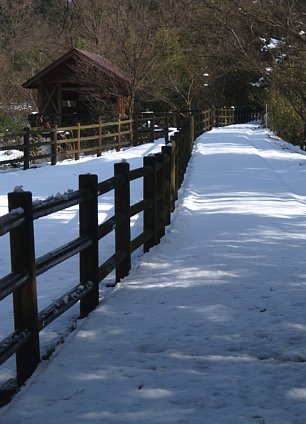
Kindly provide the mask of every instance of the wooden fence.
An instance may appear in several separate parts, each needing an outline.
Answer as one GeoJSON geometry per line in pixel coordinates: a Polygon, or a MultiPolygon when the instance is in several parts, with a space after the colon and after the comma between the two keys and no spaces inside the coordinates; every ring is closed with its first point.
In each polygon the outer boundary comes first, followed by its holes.
{"type": "MultiPolygon", "coordinates": [[[[170,220],[191,154],[194,140],[202,133],[211,129],[218,119],[222,120],[225,115],[213,109],[202,111],[190,111],[172,117],[179,128],[170,139],[171,143],[167,144],[169,137],[169,117],[162,122],[164,116],[152,116],[140,117],[136,120],[118,121],[110,123],[101,122],[97,125],[69,127],[64,130],[78,135],[66,140],[58,137],[64,129],[55,128],[51,131],[53,151],[51,159],[55,164],[59,154],[59,146],[72,143],[71,154],[78,158],[81,152],[95,152],[99,154],[105,148],[120,148],[125,145],[143,143],[149,133],[149,139],[155,138],[156,126],[159,130],[156,137],[165,136],[165,144],[159,153],[144,157],[142,167],[130,171],[129,163],[119,163],[114,165],[114,176],[99,183],[96,175],[79,175],[79,189],[60,198],[54,198],[33,204],[31,192],[14,192],[8,194],[9,213],[0,218],[0,236],[10,235],[11,273],[0,278],[0,301],[12,295],[13,301],[15,331],[0,341],[0,365],[4,363],[12,356],[16,356],[16,380],[14,385],[4,385],[0,390],[0,406],[6,403],[14,392],[20,387],[36,368],[40,360],[40,349],[39,332],[76,303],[80,303],[80,317],[86,317],[99,303],[99,285],[111,272],[115,271],[114,285],[128,274],[131,267],[131,254],[140,247],[146,252],[160,241],[170,220]],[[36,258],[35,254],[34,221],[75,205],[79,205],[79,237],[56,249],[36,258]],[[79,255],[79,283],[43,309],[39,312],[36,289],[36,277],[75,255],[79,255]],[[98,198],[114,189],[114,215],[98,226],[98,198]],[[115,251],[104,263],[99,264],[99,241],[112,232],[115,231],[115,251]],[[131,180],[143,179],[143,199],[137,203],[130,205],[131,180]],[[143,232],[131,240],[131,218],[143,211],[143,232]],[[109,134],[105,132],[105,128],[112,128],[109,134]],[[110,145],[105,143],[106,139],[111,139],[110,145]],[[88,129],[94,133],[88,134],[88,129]],[[82,131],[87,131],[83,137],[82,131]]],[[[32,159],[30,139],[35,136],[35,132],[27,130],[22,133],[24,157],[24,167],[28,168],[32,159]]],[[[50,142],[37,141],[36,146],[50,145],[50,142]]],[[[37,155],[41,158],[50,157],[46,155],[37,155]]]]}
{"type": "MultiPolygon", "coordinates": [[[[170,219],[191,153],[197,130],[195,117],[191,115],[183,123],[182,128],[171,137],[171,143],[163,146],[160,153],[143,157],[143,167],[131,170],[129,164],[125,162],[114,164],[114,176],[99,183],[95,174],[79,175],[79,189],[67,194],[61,198],[54,198],[33,204],[31,192],[13,192],[8,194],[9,213],[0,218],[0,236],[10,234],[11,272],[0,279],[0,301],[11,295],[13,299],[15,331],[0,342],[0,365],[16,354],[16,381],[14,391],[32,374],[40,360],[39,332],[79,301],[80,307],[80,316],[85,318],[99,303],[99,285],[111,272],[115,271],[114,285],[128,274],[131,267],[131,253],[142,246],[145,252],[158,243],[165,232],[165,227],[170,224],[170,219]],[[79,205],[79,237],[58,248],[35,259],[35,241],[33,227],[33,221],[75,205],[79,205]],[[36,288],[36,277],[75,255],[79,255],[79,280],[77,284],[44,309],[39,312],[36,288]],[[102,224],[98,224],[98,198],[114,189],[114,215],[102,224]],[[115,252],[103,263],[99,265],[99,241],[113,231],[115,232],[115,252]],[[130,204],[130,181],[143,179],[143,193],[142,200],[135,204],[130,204]],[[130,218],[143,211],[143,226],[142,233],[131,240],[130,218]]],[[[0,392],[0,403],[5,404],[12,393],[13,389],[4,386],[0,392]]]]}
{"type": "Polygon", "coordinates": [[[216,108],[212,111],[213,115],[214,126],[220,127],[232,124],[238,124],[257,120],[261,120],[263,112],[260,108],[254,107],[234,107],[230,107],[216,108]]]}
{"type": "Polygon", "coordinates": [[[58,161],[68,158],[73,158],[77,161],[82,154],[97,154],[99,157],[103,151],[114,149],[119,150],[124,147],[146,143],[162,137],[167,141],[169,140],[169,120],[174,117],[170,114],[156,114],[150,113],[131,119],[121,120],[120,118],[115,121],[105,122],[100,118],[98,123],[87,125],[81,125],[78,123],[72,126],[60,127],[56,125],[52,128],[42,130],[26,128],[21,132],[0,133],[0,151],[8,152],[13,151],[19,153],[17,158],[0,160],[0,166],[6,165],[17,166],[23,163],[23,169],[29,169],[30,164],[49,160],[51,165],[55,165],[58,161]]]}
{"type": "Polygon", "coordinates": [[[103,151],[114,149],[119,150],[123,147],[150,142],[162,137],[169,141],[169,126],[180,128],[182,124],[182,120],[188,116],[194,116],[197,135],[213,126],[222,126],[230,124],[244,122],[261,118],[257,109],[247,108],[211,108],[201,111],[197,110],[166,113],[144,113],[140,116],[125,120],[118,119],[111,122],[104,122],[100,117],[99,122],[89,125],[76,124],[68,127],[55,127],[44,130],[33,130],[26,127],[23,132],[0,133],[0,151],[18,151],[20,158],[0,160],[0,166],[19,166],[23,164],[23,169],[29,169],[31,164],[36,164],[42,161],[48,161],[54,166],[58,161],[68,158],[79,159],[82,154],[95,154],[99,157],[103,151]]]}

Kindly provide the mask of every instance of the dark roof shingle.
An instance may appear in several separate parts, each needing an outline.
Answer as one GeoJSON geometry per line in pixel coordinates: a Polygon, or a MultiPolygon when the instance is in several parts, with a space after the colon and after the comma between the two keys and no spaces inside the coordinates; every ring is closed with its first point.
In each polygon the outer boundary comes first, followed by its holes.
{"type": "Polygon", "coordinates": [[[25,88],[37,88],[39,81],[58,66],[64,63],[71,58],[75,56],[81,59],[89,60],[94,66],[96,66],[109,75],[114,78],[120,80],[126,84],[129,84],[130,82],[127,76],[114,64],[98,54],[82,50],[74,48],[53,62],[24,83],[21,85],[25,88]]]}
{"type": "Polygon", "coordinates": [[[129,80],[119,68],[119,67],[114,64],[106,59],[102,56],[95,53],[82,50],[78,49],[73,49],[86,57],[90,59],[98,65],[107,70],[115,76],[118,77],[127,82],[129,82],[129,80]]]}

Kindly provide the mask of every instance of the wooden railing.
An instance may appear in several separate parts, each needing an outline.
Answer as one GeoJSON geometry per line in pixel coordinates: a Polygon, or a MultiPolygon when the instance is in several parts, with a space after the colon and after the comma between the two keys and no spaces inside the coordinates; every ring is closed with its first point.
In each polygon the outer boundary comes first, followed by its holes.
{"type": "Polygon", "coordinates": [[[125,120],[118,119],[111,122],[105,122],[100,118],[99,122],[89,125],[76,124],[68,127],[55,127],[41,131],[25,128],[23,132],[5,133],[0,134],[0,151],[18,150],[21,157],[14,159],[0,160],[0,166],[6,165],[15,166],[22,164],[24,169],[28,169],[32,163],[49,160],[52,165],[63,159],[70,158],[79,159],[82,154],[95,154],[99,157],[103,151],[114,149],[119,150],[123,147],[151,142],[162,137],[169,141],[169,125],[180,128],[183,119],[188,116],[193,116],[195,123],[195,134],[197,135],[213,126],[224,126],[229,124],[245,122],[249,120],[260,119],[260,115],[255,108],[209,108],[205,110],[186,111],[167,113],[144,113],[140,116],[125,120]]]}
{"type": "Polygon", "coordinates": [[[58,127],[56,124],[53,128],[42,130],[25,128],[22,132],[0,133],[0,150],[5,152],[16,151],[20,153],[17,158],[0,160],[0,166],[6,165],[17,166],[23,162],[23,169],[29,169],[31,163],[49,160],[51,165],[55,165],[58,161],[68,158],[73,158],[77,161],[82,154],[97,154],[99,157],[103,151],[115,149],[119,150],[123,147],[151,142],[158,138],[169,139],[169,116],[157,114],[146,114],[146,116],[135,117],[134,119],[123,120],[119,119],[115,121],[107,122],[103,122],[101,118],[97,124],[81,125],[78,123],[72,126],[58,127]]]}
{"type": "MultiPolygon", "coordinates": [[[[14,192],[8,194],[9,213],[0,218],[0,237],[9,234],[10,238],[11,272],[0,279],[0,301],[12,295],[14,311],[14,332],[0,341],[0,365],[6,362],[11,356],[16,355],[16,380],[15,387],[4,385],[0,390],[0,405],[5,404],[10,396],[34,371],[40,360],[40,347],[39,332],[79,301],[81,318],[86,316],[99,304],[99,284],[111,273],[115,270],[115,277],[111,287],[128,275],[131,265],[131,256],[134,251],[143,246],[144,253],[158,243],[165,232],[165,227],[170,224],[170,220],[191,154],[194,140],[203,132],[210,130],[222,113],[217,110],[210,109],[205,111],[189,111],[183,114],[185,118],[175,116],[180,128],[170,138],[169,145],[168,120],[164,126],[165,145],[158,154],[144,157],[142,167],[131,170],[129,164],[124,162],[115,164],[113,177],[99,183],[96,175],[79,175],[79,189],[65,194],[62,198],[57,197],[33,204],[31,192],[14,192]],[[34,221],[75,205],[79,205],[79,237],[36,259],[35,255],[34,221]],[[75,255],[79,255],[79,280],[77,284],[39,312],[36,288],[36,278],[51,269],[75,255]],[[98,224],[98,198],[114,190],[114,215],[102,224],[98,224]],[[99,241],[112,232],[115,231],[115,251],[103,263],[99,264],[99,241]],[[143,178],[143,197],[137,204],[131,204],[130,199],[131,181],[143,178]],[[143,226],[141,234],[131,239],[131,217],[143,212],[143,226]]],[[[105,140],[112,137],[112,142],[106,147],[119,148],[127,143],[138,144],[149,133],[150,141],[153,136],[154,122],[158,122],[158,128],[162,128],[160,117],[141,117],[136,121],[117,121],[113,123],[104,123],[100,121],[98,125],[68,127],[64,131],[71,131],[78,136],[71,136],[69,142],[73,144],[72,154],[77,155],[86,148],[82,144],[96,142],[94,146],[87,145],[87,151],[100,153],[106,146],[105,140]],[[97,133],[83,135],[82,131],[95,130],[97,133]],[[132,126],[136,127],[136,135],[130,138],[132,126]],[[103,131],[110,126],[114,131],[110,134],[103,131]]],[[[25,167],[29,166],[31,159],[29,138],[34,134],[27,129],[22,135],[24,139],[25,167]]],[[[54,153],[53,158],[58,156],[58,147],[67,143],[56,136],[63,129],[55,128],[52,135],[54,153]]],[[[46,142],[37,142],[36,146],[46,144],[46,142]]]]}
{"type": "MultiPolygon", "coordinates": [[[[0,236],[10,234],[11,272],[0,279],[0,301],[12,294],[13,298],[15,331],[0,342],[0,366],[15,353],[17,366],[16,388],[24,383],[36,368],[40,360],[39,332],[76,303],[80,303],[80,317],[86,317],[99,303],[99,285],[111,272],[115,271],[114,282],[107,285],[112,286],[128,275],[131,265],[131,253],[142,246],[145,252],[158,243],[165,232],[165,227],[170,224],[170,219],[191,154],[196,131],[194,116],[184,120],[182,128],[171,137],[171,143],[163,146],[160,153],[144,157],[142,167],[132,170],[127,162],[114,164],[114,176],[99,183],[96,174],[79,175],[79,189],[65,194],[62,198],[57,196],[48,200],[33,203],[31,192],[13,192],[8,194],[9,213],[0,218],[0,236]],[[79,237],[35,259],[35,241],[33,227],[33,221],[75,205],[79,205],[79,237]],[[79,255],[79,280],[77,284],[42,310],[38,312],[38,303],[36,291],[36,277],[75,255],[79,255]],[[114,215],[102,224],[98,224],[98,198],[114,189],[114,215]],[[103,263],[99,265],[99,241],[113,231],[115,232],[115,251],[103,263]],[[143,179],[143,197],[137,204],[130,204],[131,181],[143,179]],[[143,231],[135,238],[131,240],[131,217],[143,211],[143,231]]],[[[8,395],[12,391],[4,387],[0,391],[0,403],[4,404],[8,395]]]]}
{"type": "Polygon", "coordinates": [[[262,116],[262,109],[255,107],[220,107],[218,108],[214,108],[212,113],[213,113],[214,126],[219,127],[228,125],[233,124],[239,124],[243,123],[257,120],[261,120],[262,116]]]}

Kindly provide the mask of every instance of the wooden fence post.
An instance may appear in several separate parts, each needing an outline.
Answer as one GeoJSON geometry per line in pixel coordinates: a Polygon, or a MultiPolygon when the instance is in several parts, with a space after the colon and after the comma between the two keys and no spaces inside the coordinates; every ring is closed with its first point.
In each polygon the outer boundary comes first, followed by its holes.
{"type": "Polygon", "coordinates": [[[28,127],[24,128],[23,136],[24,152],[24,170],[25,170],[29,169],[30,165],[30,131],[28,127]]]}
{"type": "Polygon", "coordinates": [[[180,127],[180,123],[181,119],[179,110],[177,109],[175,112],[175,123],[174,127],[176,127],[178,129],[180,127]]]}
{"type": "Polygon", "coordinates": [[[216,108],[214,105],[211,109],[211,128],[216,127],[216,108]]]}
{"type": "Polygon", "coordinates": [[[130,123],[129,124],[129,145],[132,146],[133,146],[133,118],[132,120],[129,116],[130,123]]]}
{"type": "Polygon", "coordinates": [[[81,127],[80,123],[77,123],[77,137],[75,153],[75,160],[79,160],[80,159],[81,143],[81,127]]]}
{"type": "Polygon", "coordinates": [[[168,146],[162,146],[162,152],[165,158],[165,186],[166,184],[165,191],[165,225],[169,225],[171,221],[171,203],[172,199],[171,192],[171,161],[172,149],[170,145],[166,145],[168,146]]]}
{"type": "MultiPolygon", "coordinates": [[[[193,116],[195,116],[195,131],[196,137],[200,131],[201,121],[200,115],[199,115],[198,111],[195,111],[193,116]]],[[[191,116],[191,114],[190,113],[186,119],[189,121],[191,116]]],[[[191,132],[191,129],[190,130],[191,132]]]]}
{"type": "Polygon", "coordinates": [[[171,211],[173,212],[175,208],[175,202],[178,198],[178,190],[177,169],[177,140],[175,136],[174,135],[170,137],[172,151],[171,158],[171,190],[172,196],[171,211]]]}
{"type": "Polygon", "coordinates": [[[120,116],[119,114],[118,121],[118,145],[116,150],[119,151],[120,151],[121,147],[122,138],[121,131],[121,121],[120,116]]]}
{"type": "Polygon", "coordinates": [[[51,165],[56,165],[57,161],[57,126],[56,123],[51,131],[51,165]]]}
{"type": "Polygon", "coordinates": [[[221,109],[219,108],[214,107],[214,115],[215,123],[215,127],[217,127],[221,126],[220,123],[220,119],[221,109]]]}
{"type": "Polygon", "coordinates": [[[133,123],[134,133],[132,138],[133,142],[133,146],[137,146],[139,143],[139,139],[138,124],[138,120],[137,116],[136,116],[133,121],[133,123]]]}
{"type": "Polygon", "coordinates": [[[192,153],[193,145],[195,138],[201,133],[202,129],[202,122],[200,119],[199,124],[198,131],[195,130],[195,128],[197,117],[196,118],[192,115],[191,115],[187,118],[184,137],[185,149],[184,147],[185,152],[184,157],[184,168],[183,166],[184,171],[184,173],[186,169],[190,158],[192,153]]]}
{"type": "Polygon", "coordinates": [[[124,251],[125,256],[123,260],[116,268],[116,283],[120,281],[123,278],[127,276],[131,268],[131,242],[130,219],[130,180],[129,175],[130,165],[126,162],[122,162],[114,164],[114,176],[123,176],[124,182],[120,186],[115,189],[115,215],[118,216],[122,214],[124,215],[122,222],[118,225],[116,225],[115,232],[115,252],[124,251]]]}
{"type": "Polygon", "coordinates": [[[99,121],[98,136],[99,136],[98,145],[97,157],[100,157],[101,156],[102,146],[102,121],[101,117],[99,117],[99,121]]]}
{"type": "Polygon", "coordinates": [[[179,158],[178,162],[179,166],[179,188],[180,188],[183,181],[184,168],[185,162],[185,148],[186,142],[185,144],[186,130],[186,122],[183,121],[182,125],[182,129],[178,134],[178,138],[179,150],[178,148],[179,154],[179,158]]]}
{"type": "Polygon", "coordinates": [[[156,187],[157,195],[157,210],[158,230],[157,228],[158,239],[157,243],[159,243],[161,237],[165,236],[165,223],[166,219],[165,206],[165,188],[166,184],[165,175],[165,156],[161,153],[156,153],[155,156],[156,157],[157,169],[156,187]]]}
{"type": "MultiPolygon", "coordinates": [[[[196,121],[194,115],[190,115],[188,119],[189,121],[189,132],[188,137],[190,141],[190,145],[192,146],[196,137],[200,135],[203,131],[203,123],[201,120],[201,125],[198,131],[195,129],[196,121]]],[[[191,151],[192,149],[192,147],[191,146],[191,151]]]]}
{"type": "Polygon", "coordinates": [[[190,120],[187,118],[185,122],[184,128],[182,132],[181,130],[180,136],[181,150],[181,172],[180,185],[181,185],[184,179],[185,170],[186,170],[189,158],[189,149],[190,133],[189,128],[190,120]]]}
{"type": "Polygon", "coordinates": [[[143,219],[144,225],[144,232],[148,230],[152,232],[152,236],[144,244],[144,252],[148,252],[150,249],[152,247],[158,243],[158,239],[157,228],[158,228],[157,221],[157,175],[156,157],[153,155],[148,155],[143,158],[143,164],[145,168],[147,166],[152,168],[152,173],[144,177],[143,186],[143,200],[151,200],[152,206],[144,210],[144,215],[143,219]]]}
{"type": "Polygon", "coordinates": [[[186,136],[186,152],[185,156],[184,173],[185,173],[187,167],[191,156],[193,143],[194,140],[193,135],[194,137],[192,126],[193,122],[191,116],[188,123],[189,134],[187,131],[186,136]]]}
{"type": "Polygon", "coordinates": [[[89,174],[79,176],[79,189],[89,191],[91,195],[88,200],[80,203],[79,208],[79,232],[81,237],[83,236],[88,237],[92,240],[92,244],[80,253],[80,281],[83,282],[91,281],[94,285],[90,292],[80,300],[80,316],[83,317],[87,316],[99,303],[99,283],[98,270],[99,266],[98,257],[98,179],[97,175],[89,174]]]}
{"type": "Polygon", "coordinates": [[[176,162],[175,160],[176,166],[176,176],[177,190],[181,187],[182,179],[182,140],[183,124],[180,132],[176,132],[174,135],[176,143],[176,152],[175,150],[176,156],[176,162]]]}
{"type": "Polygon", "coordinates": [[[168,144],[169,140],[169,117],[168,112],[165,117],[165,134],[164,139],[165,137],[165,144],[168,144]]]}
{"type": "Polygon", "coordinates": [[[17,208],[22,208],[24,211],[24,223],[10,232],[11,262],[12,272],[24,274],[28,276],[26,283],[15,291],[13,295],[15,331],[22,331],[28,330],[31,334],[29,341],[20,348],[16,353],[17,379],[19,384],[23,384],[28,377],[32,374],[40,360],[39,334],[36,283],[35,260],[35,252],[33,222],[33,217],[32,194],[29,192],[13,192],[8,194],[8,198],[9,210],[11,211],[17,208]]]}
{"type": "Polygon", "coordinates": [[[154,129],[154,115],[152,114],[150,126],[150,132],[151,142],[154,142],[155,138],[154,129]]]}

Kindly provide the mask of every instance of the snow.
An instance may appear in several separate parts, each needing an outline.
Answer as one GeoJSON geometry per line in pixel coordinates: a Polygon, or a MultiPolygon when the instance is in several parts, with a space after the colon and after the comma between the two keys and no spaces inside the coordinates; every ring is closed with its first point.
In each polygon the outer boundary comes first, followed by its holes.
{"type": "Polygon", "coordinates": [[[1,165],[1,161],[11,160],[16,159],[23,158],[24,154],[23,151],[17,150],[3,150],[5,151],[0,151],[0,163],[1,165]]]}
{"type": "Polygon", "coordinates": [[[24,209],[20,207],[18,208],[12,209],[10,212],[11,215],[22,215],[24,213],[24,209]]]}
{"type": "MultiPolygon", "coordinates": [[[[164,142],[162,138],[155,142],[117,152],[113,151],[105,153],[99,158],[91,156],[84,157],[80,161],[68,160],[61,162],[56,166],[43,166],[25,171],[14,169],[0,173],[0,216],[8,213],[7,192],[31,191],[33,194],[34,206],[43,205],[45,199],[57,201],[63,198],[68,198],[73,190],[78,190],[78,175],[92,173],[98,175],[98,182],[114,176],[114,163],[126,160],[130,163],[131,169],[143,166],[143,157],[151,153],[159,152],[164,142]]],[[[71,241],[79,236],[78,227],[78,205],[34,221],[35,243],[36,258],[71,241]]],[[[76,256],[48,271],[37,278],[38,304],[39,312],[55,300],[79,284],[79,272],[78,257],[76,256]]],[[[79,308],[77,304],[62,316],[47,327],[41,333],[41,351],[42,355],[60,341],[64,333],[73,325],[79,314],[79,308]]],[[[12,298],[10,297],[1,302],[0,315],[0,339],[8,336],[13,330],[12,298]]],[[[0,263],[1,277],[10,272],[9,236],[0,237],[0,263]]],[[[99,198],[99,222],[102,222],[113,215],[113,191],[99,198]]],[[[114,248],[114,238],[112,233],[100,242],[101,249],[100,260],[100,265],[111,255],[114,248]]],[[[14,376],[15,370],[14,357],[0,368],[0,385],[4,383],[7,379],[14,376]]],[[[133,181],[132,186],[131,200],[135,203],[140,200],[142,193],[142,186],[133,181]]],[[[135,216],[132,220],[132,233],[134,238],[141,230],[142,216],[135,216]]],[[[101,297],[105,295],[105,287],[101,284],[101,297]]],[[[133,261],[135,263],[140,252],[136,252],[133,261]]]]}
{"type": "Polygon", "coordinates": [[[267,48],[270,49],[277,48],[283,46],[285,44],[284,41],[277,39],[273,38],[270,38],[270,42],[267,44],[267,48]]]}
{"type": "Polygon", "coordinates": [[[264,38],[260,38],[260,40],[264,43],[264,47],[261,49],[264,51],[283,47],[285,44],[286,43],[282,40],[277,39],[275,38],[271,38],[267,40],[264,38]]]}
{"type": "Polygon", "coordinates": [[[23,192],[24,190],[23,189],[23,185],[18,185],[20,186],[15,186],[13,190],[13,192],[23,192]]]}
{"type": "MultiPolygon", "coordinates": [[[[55,351],[49,360],[43,360],[26,385],[0,413],[1,424],[95,423],[118,424],[130,423],[165,424],[304,424],[306,413],[306,396],[305,373],[306,349],[305,337],[306,251],[306,157],[303,152],[281,140],[273,138],[273,134],[254,123],[214,129],[198,138],[170,225],[162,242],[136,262],[129,276],[114,289],[106,293],[99,307],[86,319],[77,321],[76,328],[55,351]]],[[[100,171],[99,180],[108,176],[113,162],[124,159],[138,167],[139,156],[150,153],[159,146],[146,145],[97,159],[67,163],[58,166],[2,175],[7,188],[22,182],[27,191],[30,186],[36,196],[65,191],[64,184],[74,188],[77,173],[100,171]],[[51,184],[42,184],[48,177],[51,184]]],[[[60,242],[64,236],[63,223],[69,234],[76,225],[74,210],[43,227],[39,240],[43,240],[43,232],[50,243],[55,234],[60,242]]],[[[41,297],[49,295],[50,285],[63,285],[69,277],[69,268],[60,281],[48,280],[42,285],[41,297]]],[[[100,205],[101,220],[109,213],[110,201],[106,199],[100,205]]]]}

